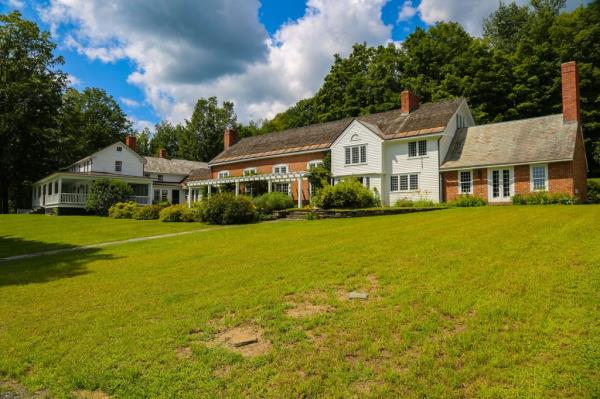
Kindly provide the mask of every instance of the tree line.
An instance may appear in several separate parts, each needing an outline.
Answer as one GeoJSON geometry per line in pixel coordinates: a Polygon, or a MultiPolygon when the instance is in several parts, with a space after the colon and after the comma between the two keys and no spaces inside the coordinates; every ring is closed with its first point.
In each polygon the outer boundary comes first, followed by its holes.
{"type": "Polygon", "coordinates": [[[157,155],[160,148],[165,148],[169,156],[207,162],[222,150],[224,127],[236,127],[241,138],[343,118],[396,109],[400,104],[399,93],[408,87],[425,102],[457,97],[467,98],[476,121],[482,123],[519,119],[561,112],[560,63],[573,60],[579,62],[583,125],[589,164],[595,173],[600,172],[600,0],[595,0],[570,12],[563,11],[565,0],[531,0],[529,5],[501,4],[483,23],[483,37],[472,37],[458,23],[439,23],[426,29],[417,28],[401,45],[373,46],[357,43],[347,58],[335,54],[332,66],[314,97],[302,100],[272,119],[238,123],[232,102],[219,103],[216,97],[199,99],[189,120],[176,124],[166,121],[158,122],[152,135],[148,128],[137,133],[115,99],[102,89],[89,88],[79,91],[69,86],[67,76],[60,68],[65,61],[54,53],[56,46],[48,32],[43,32],[34,22],[23,19],[17,11],[0,17],[0,214],[12,207],[27,207],[30,200],[30,183],[132,133],[138,137],[138,152],[142,155],[157,155]]]}

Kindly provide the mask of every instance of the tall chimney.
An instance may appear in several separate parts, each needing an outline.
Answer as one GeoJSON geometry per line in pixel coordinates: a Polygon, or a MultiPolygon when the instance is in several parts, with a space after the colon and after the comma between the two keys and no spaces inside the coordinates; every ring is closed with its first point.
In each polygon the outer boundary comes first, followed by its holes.
{"type": "Polygon", "coordinates": [[[136,137],[131,135],[126,137],[126,141],[125,143],[128,147],[134,151],[136,151],[137,142],[136,141],[136,137]]]}
{"type": "Polygon", "coordinates": [[[575,61],[573,61],[561,64],[562,92],[563,118],[563,122],[581,122],[580,107],[580,100],[579,77],[577,66],[575,61]]]}
{"type": "Polygon", "coordinates": [[[238,138],[237,136],[237,132],[233,129],[229,128],[226,128],[224,132],[224,150],[227,150],[228,148],[236,143],[238,138]]]}
{"type": "Polygon", "coordinates": [[[414,93],[409,90],[406,90],[401,93],[401,111],[404,113],[409,113],[419,108],[419,98],[414,93]]]}
{"type": "Polygon", "coordinates": [[[163,148],[162,147],[159,151],[159,157],[162,158],[167,158],[167,150],[163,148]]]}

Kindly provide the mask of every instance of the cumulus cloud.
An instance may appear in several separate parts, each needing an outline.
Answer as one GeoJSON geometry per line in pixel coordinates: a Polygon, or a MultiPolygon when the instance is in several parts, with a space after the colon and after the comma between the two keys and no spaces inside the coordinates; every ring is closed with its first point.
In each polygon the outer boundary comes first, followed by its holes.
{"type": "Polygon", "coordinates": [[[129,117],[130,122],[131,121],[133,129],[138,132],[139,132],[143,131],[147,127],[152,135],[155,131],[155,124],[149,121],[140,119],[133,117],[129,117]]]}
{"type": "Polygon", "coordinates": [[[25,6],[25,2],[22,0],[4,0],[0,2],[1,3],[5,3],[9,8],[16,9],[23,9],[25,6]]]}
{"type": "Polygon", "coordinates": [[[407,21],[413,18],[416,14],[418,10],[417,8],[413,6],[413,2],[410,0],[406,0],[401,7],[399,13],[397,20],[398,22],[403,21],[407,21]]]}
{"type": "Polygon", "coordinates": [[[136,108],[141,106],[141,103],[133,99],[128,98],[124,97],[120,97],[119,100],[126,106],[132,108],[136,108]]]}
{"type": "Polygon", "coordinates": [[[49,6],[41,10],[42,17],[56,28],[60,26],[75,26],[63,39],[64,44],[93,59],[109,62],[121,59],[132,60],[136,70],[128,77],[128,83],[136,85],[143,90],[147,101],[160,116],[176,121],[190,117],[195,101],[200,97],[216,96],[221,100],[234,100],[239,119],[243,121],[273,116],[299,100],[313,94],[320,85],[331,64],[335,53],[348,54],[355,42],[366,42],[371,45],[386,43],[391,39],[391,26],[385,26],[381,20],[381,9],[387,0],[308,0],[304,17],[286,23],[270,38],[258,20],[258,0],[207,0],[203,1],[161,0],[51,0],[49,6]]]}
{"type": "MultiPolygon", "coordinates": [[[[430,24],[442,21],[453,21],[458,22],[470,33],[474,35],[482,35],[482,21],[486,17],[498,7],[498,2],[489,0],[422,0],[417,9],[420,17],[425,23],[430,24]]],[[[567,0],[567,9],[572,9],[584,3],[589,3],[589,0],[567,0]]],[[[529,0],[513,0],[520,5],[529,4],[529,0]]]]}
{"type": "Polygon", "coordinates": [[[69,80],[70,85],[74,86],[78,86],[82,83],[80,79],[77,77],[71,74],[68,74],[67,76],[68,82],[69,80]]]}

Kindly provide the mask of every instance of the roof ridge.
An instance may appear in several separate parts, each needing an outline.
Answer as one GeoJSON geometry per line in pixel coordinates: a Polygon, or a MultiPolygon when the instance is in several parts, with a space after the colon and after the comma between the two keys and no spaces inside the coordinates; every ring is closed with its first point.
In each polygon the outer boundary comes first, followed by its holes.
{"type": "Polygon", "coordinates": [[[495,122],[478,125],[468,126],[460,129],[467,129],[481,127],[513,123],[527,121],[537,119],[552,117],[562,116],[562,112],[558,114],[554,114],[538,116],[520,119],[505,121],[495,122]]]}

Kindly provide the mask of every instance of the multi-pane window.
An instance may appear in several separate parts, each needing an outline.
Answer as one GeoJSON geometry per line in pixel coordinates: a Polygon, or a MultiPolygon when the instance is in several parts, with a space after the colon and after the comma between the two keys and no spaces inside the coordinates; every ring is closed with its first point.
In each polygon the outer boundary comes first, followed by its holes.
{"type": "Polygon", "coordinates": [[[122,151],[122,147],[121,146],[117,146],[116,149],[117,151],[121,152],[122,151]]]}
{"type": "Polygon", "coordinates": [[[460,193],[463,194],[470,194],[472,191],[472,175],[471,171],[460,171],[459,174],[459,183],[460,193]]]}
{"type": "Polygon", "coordinates": [[[408,157],[425,156],[427,153],[427,141],[426,140],[422,140],[418,141],[408,142],[408,157]]]}
{"type": "Polygon", "coordinates": [[[122,170],[122,161],[115,161],[115,171],[117,172],[121,172],[122,170]]]}
{"type": "Polygon", "coordinates": [[[345,163],[346,165],[367,163],[366,145],[358,145],[360,146],[345,147],[345,163]]]}
{"type": "Polygon", "coordinates": [[[310,170],[318,166],[323,164],[323,161],[319,160],[316,160],[308,162],[307,167],[308,170],[310,170]]]}
{"type": "Polygon", "coordinates": [[[272,183],[272,191],[279,192],[287,194],[289,194],[289,183],[272,183]]]}
{"type": "Polygon", "coordinates": [[[286,165],[277,165],[273,167],[273,173],[276,174],[284,174],[288,173],[288,166],[286,165]]]}
{"type": "Polygon", "coordinates": [[[536,166],[532,166],[531,170],[532,178],[532,187],[533,191],[543,191],[547,190],[546,183],[547,178],[546,175],[546,165],[538,165],[536,166]]]}
{"type": "Polygon", "coordinates": [[[220,171],[218,174],[218,178],[224,178],[229,177],[229,171],[225,170],[226,171],[220,171]]]}
{"type": "Polygon", "coordinates": [[[403,174],[399,175],[395,175],[391,176],[390,185],[390,189],[392,192],[399,191],[413,191],[418,190],[419,186],[419,178],[418,174],[403,174]]]}
{"type": "Polygon", "coordinates": [[[243,172],[244,176],[249,176],[256,175],[257,173],[257,169],[255,168],[245,168],[243,172]]]}

